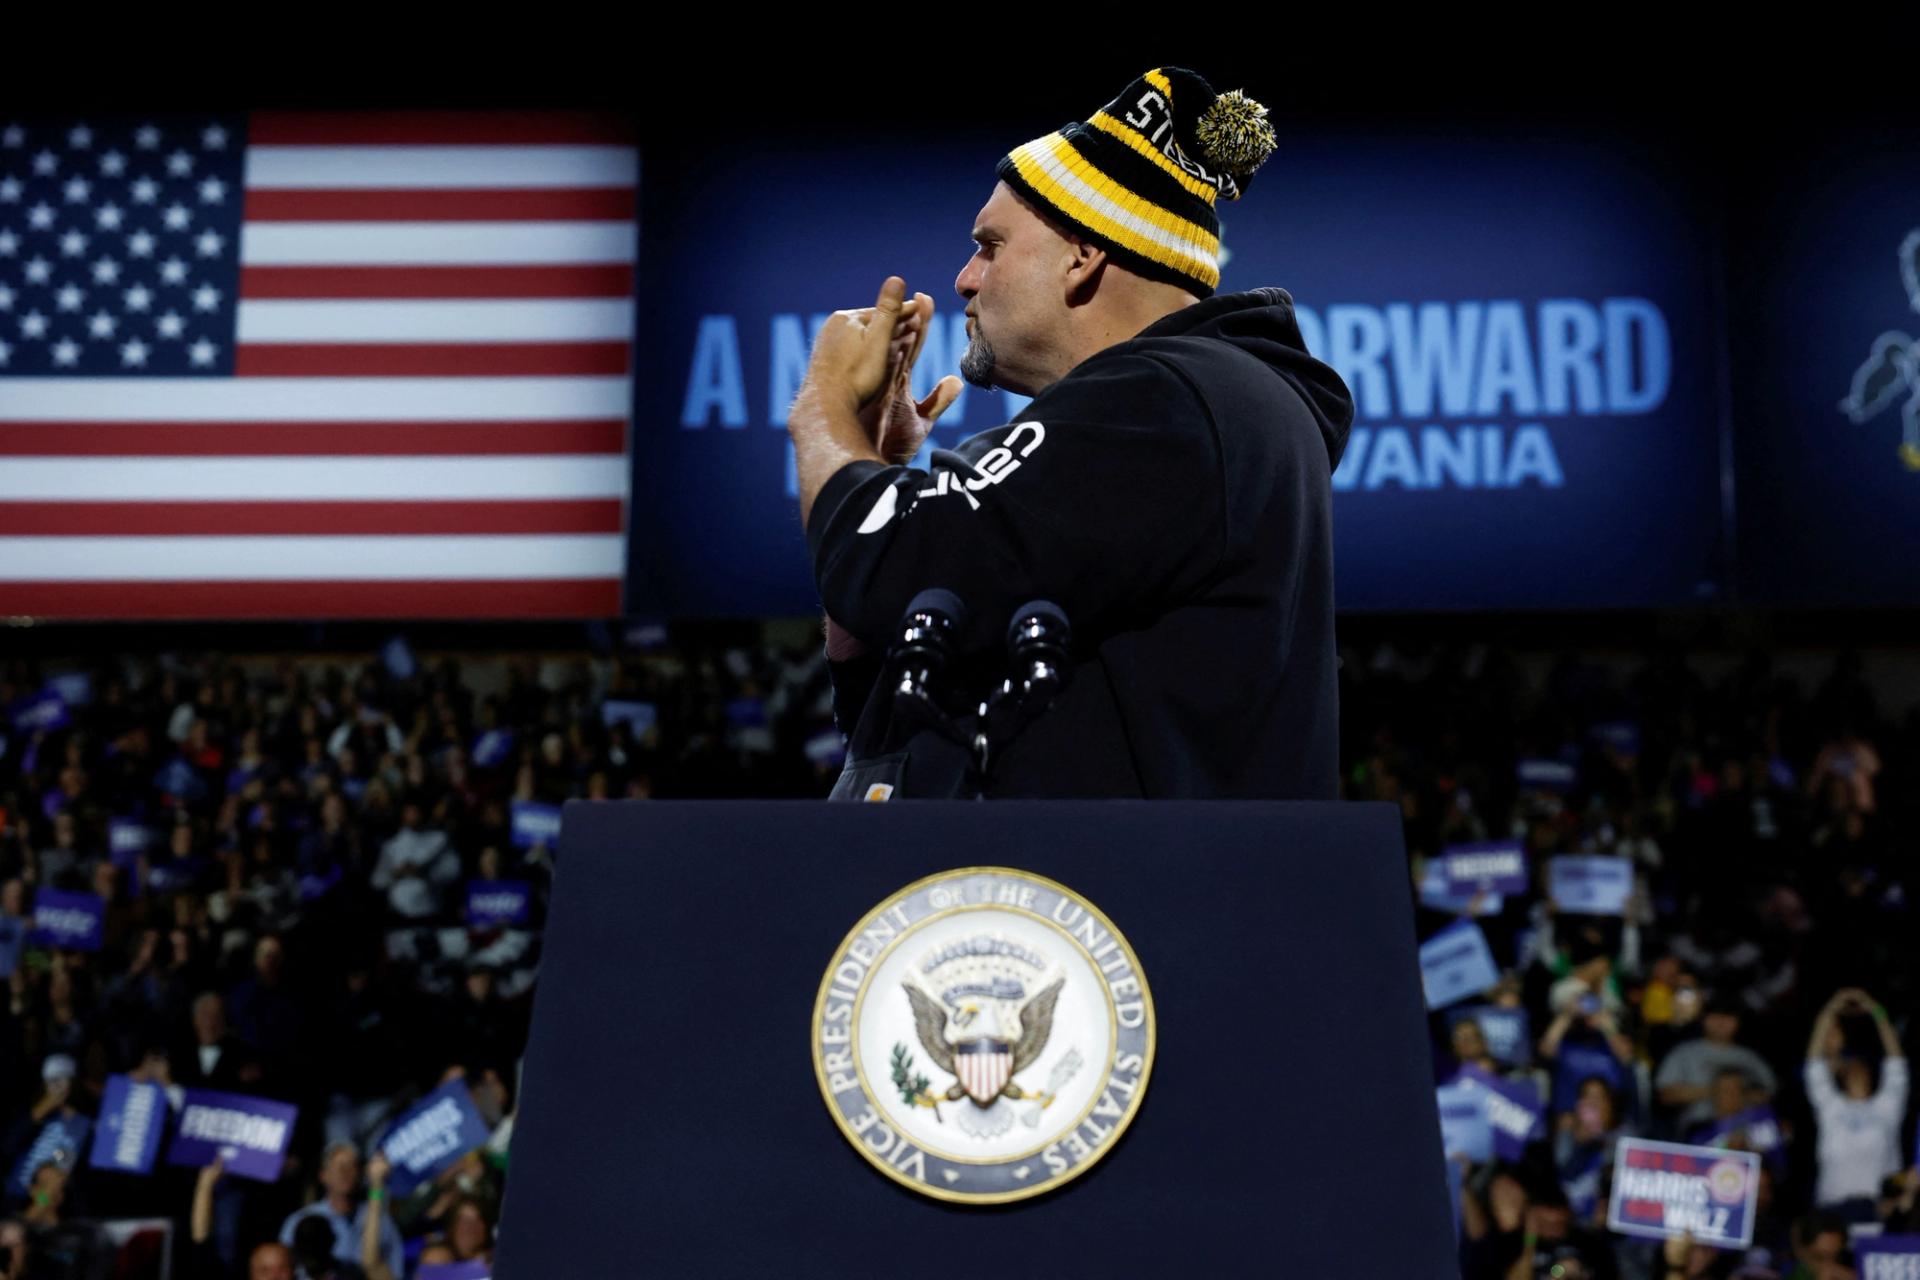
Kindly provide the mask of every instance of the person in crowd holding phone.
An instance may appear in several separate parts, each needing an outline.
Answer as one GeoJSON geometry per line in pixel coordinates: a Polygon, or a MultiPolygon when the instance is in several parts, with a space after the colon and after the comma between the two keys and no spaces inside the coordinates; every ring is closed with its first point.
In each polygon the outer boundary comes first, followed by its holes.
{"type": "Polygon", "coordinates": [[[1874,1221],[1877,1216],[1876,1199],[1884,1179],[1902,1169],[1901,1126],[1908,1099],[1910,1069],[1884,1008],[1859,988],[1845,988],[1835,993],[1817,1014],[1809,1039],[1803,1073],[1808,1099],[1816,1117],[1818,1170],[1815,1203],[1851,1221],[1874,1221]],[[1846,1052],[1840,1019],[1851,1014],[1870,1018],[1883,1052],[1876,1084],[1873,1067],[1861,1056],[1846,1052]]]}

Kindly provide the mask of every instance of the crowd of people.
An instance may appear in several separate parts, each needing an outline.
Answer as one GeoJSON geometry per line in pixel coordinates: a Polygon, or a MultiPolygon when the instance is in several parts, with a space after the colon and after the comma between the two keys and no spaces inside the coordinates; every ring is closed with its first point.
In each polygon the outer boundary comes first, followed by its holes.
{"type": "MultiPolygon", "coordinates": [[[[654,632],[635,644],[536,657],[457,653],[417,660],[404,644],[355,655],[190,653],[0,660],[0,955],[11,998],[0,1024],[0,1277],[129,1274],[127,1258],[164,1246],[108,1224],[170,1220],[177,1275],[420,1279],[484,1276],[500,1220],[553,849],[514,823],[515,806],[587,798],[824,796],[843,758],[818,644],[713,643],[654,632]],[[298,1107],[279,1178],[156,1162],[147,1174],[99,1168],[62,1125],[98,1115],[116,1077],[161,1087],[176,1112],[186,1089],[212,1089],[298,1107]],[[417,1101],[451,1085],[464,1089],[490,1134],[482,1146],[415,1188],[392,1187],[383,1140],[417,1101]],[[32,924],[47,893],[98,897],[97,946],[50,946],[32,924]],[[474,883],[528,885],[526,918],[500,922],[469,910],[474,883]]],[[[1920,713],[1886,714],[1846,653],[1817,688],[1803,690],[1756,654],[1724,681],[1704,680],[1682,652],[1612,668],[1564,658],[1538,683],[1509,651],[1481,645],[1342,650],[1342,781],[1346,796],[1401,807],[1415,883],[1454,844],[1518,837],[1538,874],[1557,853],[1613,853],[1634,859],[1636,887],[1623,917],[1556,915],[1543,891],[1420,911],[1423,936],[1470,915],[1507,972],[1473,1007],[1518,1011],[1526,1023],[1433,1011],[1436,1084],[1466,1069],[1536,1089],[1545,1119],[1517,1155],[1463,1161],[1457,1205],[1464,1275],[1480,1277],[1844,1275],[1859,1231],[1907,1229],[1916,1209],[1904,1040],[1915,1001],[1909,924],[1920,817],[1920,713]],[[1743,1251],[1639,1241],[1604,1232],[1614,1144],[1624,1134],[1747,1146],[1763,1155],[1755,1245],[1743,1251]],[[1552,789],[1522,782],[1517,763],[1541,758],[1572,766],[1552,789]]]]}

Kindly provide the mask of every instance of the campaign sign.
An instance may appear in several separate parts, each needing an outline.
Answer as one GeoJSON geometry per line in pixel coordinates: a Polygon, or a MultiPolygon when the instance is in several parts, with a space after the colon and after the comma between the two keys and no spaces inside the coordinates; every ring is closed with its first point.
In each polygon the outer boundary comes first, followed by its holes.
{"type": "Polygon", "coordinates": [[[1436,1088],[1436,1099],[1441,1126],[1444,1151],[1450,1162],[1455,1155],[1464,1155],[1476,1165],[1492,1159],[1494,1146],[1493,1133],[1482,1098],[1472,1090],[1451,1083],[1436,1088]]]}
{"type": "Polygon", "coordinates": [[[1517,840],[1454,844],[1447,847],[1441,859],[1445,877],[1451,892],[1470,894],[1483,890],[1506,894],[1523,894],[1529,890],[1528,869],[1522,841],[1517,840]]]}
{"type": "Polygon", "coordinates": [[[1419,946],[1419,957],[1426,1002],[1430,1009],[1442,1008],[1482,992],[1496,984],[1501,978],[1483,931],[1473,921],[1456,921],[1419,946]]]}
{"type": "Polygon", "coordinates": [[[531,885],[520,881],[473,880],[468,883],[466,910],[468,924],[479,929],[503,925],[525,925],[530,917],[531,885]]]}
{"type": "Polygon", "coordinates": [[[627,723],[634,740],[640,740],[657,722],[657,706],[651,702],[631,700],[608,700],[602,703],[601,713],[603,723],[608,729],[619,723],[627,723]]]}
{"type": "Polygon", "coordinates": [[[1456,892],[1449,885],[1443,860],[1435,858],[1426,861],[1419,887],[1419,902],[1432,910],[1464,915],[1469,913],[1480,916],[1498,914],[1504,907],[1504,896],[1495,892],[1480,894],[1478,908],[1474,907],[1475,890],[1456,892]]]}
{"type": "Polygon", "coordinates": [[[1532,1043],[1529,1020],[1524,1006],[1476,1005],[1452,1010],[1449,1019],[1449,1031],[1461,1021],[1472,1020],[1478,1024],[1489,1051],[1495,1059],[1511,1065],[1524,1066],[1530,1062],[1532,1043]]]}
{"type": "Polygon", "coordinates": [[[102,945],[103,899],[94,894],[67,892],[43,889],[35,895],[34,928],[29,944],[68,950],[98,951],[102,945]]]}
{"type": "Polygon", "coordinates": [[[1785,1164],[1786,1147],[1779,1121],[1772,1107],[1766,1104],[1744,1109],[1696,1128],[1689,1136],[1689,1141],[1696,1145],[1726,1148],[1738,1143],[1742,1149],[1752,1151],[1777,1164],[1785,1164]]]}
{"type": "Polygon", "coordinates": [[[380,1146],[393,1165],[389,1184],[395,1194],[404,1195],[422,1182],[432,1178],[487,1142],[489,1130],[472,1101],[464,1082],[456,1079],[435,1090],[401,1117],[380,1146]]]}
{"type": "Polygon", "coordinates": [[[491,1280],[491,1264],[484,1260],[474,1259],[465,1261],[437,1264],[428,1264],[420,1267],[416,1273],[416,1280],[491,1280]]]}
{"type": "Polygon", "coordinates": [[[167,1113],[166,1095],[160,1085],[134,1081],[123,1074],[108,1077],[89,1162],[92,1167],[118,1172],[146,1175],[152,1170],[158,1151],[167,1113]]]}
{"type": "Polygon", "coordinates": [[[1599,855],[1561,855],[1548,860],[1550,898],[1556,908],[1566,913],[1623,916],[1633,883],[1633,866],[1630,858],[1599,855]]]}
{"type": "Polygon", "coordinates": [[[131,866],[139,854],[153,844],[154,832],[138,820],[113,818],[109,820],[109,852],[116,865],[131,866]]]}
{"type": "Polygon", "coordinates": [[[477,767],[485,769],[495,768],[505,763],[511,755],[515,738],[511,731],[502,729],[490,729],[475,740],[471,754],[473,762],[477,767]]]}
{"type": "Polygon", "coordinates": [[[1630,721],[1597,723],[1589,729],[1589,737],[1593,741],[1616,751],[1625,756],[1638,756],[1640,748],[1640,729],[1638,724],[1630,721]]]}
{"type": "Polygon", "coordinates": [[[1516,767],[1516,778],[1522,789],[1543,790],[1565,793],[1572,790],[1577,781],[1577,771],[1574,765],[1559,760],[1534,758],[1520,760],[1516,767]]]}
{"type": "Polygon", "coordinates": [[[19,732],[50,731],[70,725],[67,704],[57,691],[49,689],[38,694],[21,699],[10,705],[7,713],[13,727],[19,732]]]}
{"type": "Polygon", "coordinates": [[[527,801],[514,801],[511,806],[511,841],[516,848],[530,848],[537,844],[544,844],[551,849],[557,845],[561,822],[560,806],[527,801]]]}
{"type": "Polygon", "coordinates": [[[271,1100],[207,1090],[188,1089],[177,1133],[167,1153],[168,1164],[202,1167],[222,1157],[228,1172],[267,1183],[278,1180],[298,1112],[296,1105],[271,1100]]]}
{"type": "Polygon", "coordinates": [[[86,706],[92,704],[92,677],[88,672],[78,671],[55,674],[47,678],[44,688],[58,695],[67,706],[86,706]]]}
{"type": "Polygon", "coordinates": [[[33,1172],[43,1163],[54,1162],[69,1170],[73,1168],[86,1144],[93,1121],[83,1114],[55,1114],[44,1124],[27,1153],[15,1168],[10,1185],[16,1195],[23,1196],[28,1192],[33,1172]]]}
{"type": "Polygon", "coordinates": [[[1501,1159],[1520,1160],[1528,1144],[1544,1135],[1544,1108],[1537,1089],[1528,1083],[1511,1082],[1468,1065],[1455,1075],[1452,1084],[1483,1107],[1490,1127],[1494,1152],[1501,1159]]]}
{"type": "Polygon", "coordinates": [[[1760,1158],[1752,1153],[1623,1137],[1618,1143],[1607,1227],[1618,1233],[1654,1240],[1689,1235],[1694,1242],[1716,1248],[1745,1247],[1751,1243],[1760,1172],[1760,1158]]]}
{"type": "Polygon", "coordinates": [[[1858,1280],[1920,1280],[1920,1235],[1904,1234],[1884,1234],[1870,1237],[1857,1237],[1852,1241],[1857,1263],[1858,1280]]]}

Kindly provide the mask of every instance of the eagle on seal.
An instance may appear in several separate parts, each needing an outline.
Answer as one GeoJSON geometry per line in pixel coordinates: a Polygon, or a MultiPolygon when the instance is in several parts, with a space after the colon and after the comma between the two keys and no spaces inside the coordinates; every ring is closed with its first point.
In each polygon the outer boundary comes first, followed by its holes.
{"type": "Polygon", "coordinates": [[[903,983],[912,1007],[918,1038],[935,1065],[956,1077],[956,1083],[946,1091],[946,1099],[954,1102],[965,1096],[984,1109],[1004,1095],[1017,1100],[1024,1096],[1011,1077],[1033,1064],[1043,1052],[1049,1040],[1055,1008],[1065,977],[1058,979],[1022,1005],[1017,1016],[1018,1038],[1007,1035],[989,1005],[984,1020],[970,1019],[963,1024],[966,1034],[951,1042],[946,1036],[952,1020],[947,1008],[911,983],[903,983]]]}

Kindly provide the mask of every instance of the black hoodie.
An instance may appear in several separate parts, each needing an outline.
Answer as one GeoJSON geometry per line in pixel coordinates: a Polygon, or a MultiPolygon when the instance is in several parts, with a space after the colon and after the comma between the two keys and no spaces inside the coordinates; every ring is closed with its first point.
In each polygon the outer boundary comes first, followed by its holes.
{"type": "MultiPolygon", "coordinates": [[[[927,586],[953,590],[970,609],[960,647],[968,661],[964,706],[1004,671],[1004,634],[1013,611],[1036,597],[1059,603],[1073,626],[1076,667],[1069,689],[992,762],[987,796],[1336,799],[1338,762],[1330,476],[1343,451],[1354,409],[1341,378],[1306,352],[1287,292],[1269,288],[1211,298],[1179,310],[1080,364],[1036,398],[1018,420],[933,453],[931,472],[864,461],[843,466],[821,489],[806,530],[825,612],[877,654],[885,651],[909,601],[927,586]]],[[[881,671],[876,657],[835,664],[836,711],[850,733],[881,671]]],[[[880,705],[854,735],[852,756],[879,738],[880,705]]],[[[924,795],[909,769],[898,795],[924,795]]]]}

